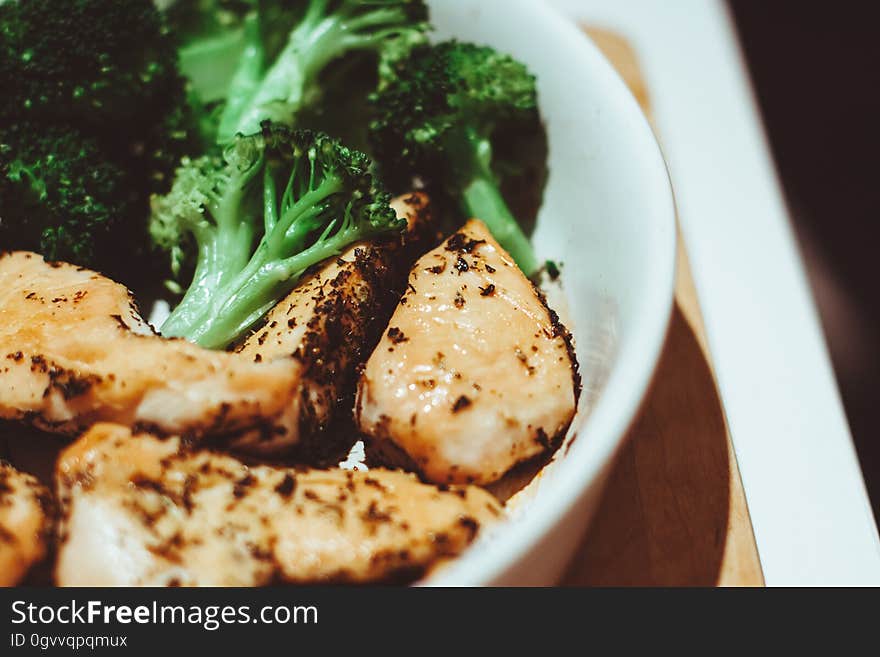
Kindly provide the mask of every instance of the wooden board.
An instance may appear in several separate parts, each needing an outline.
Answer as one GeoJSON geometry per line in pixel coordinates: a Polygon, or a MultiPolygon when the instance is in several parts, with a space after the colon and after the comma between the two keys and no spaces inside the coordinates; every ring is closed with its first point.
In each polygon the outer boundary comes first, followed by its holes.
{"type": "MultiPolygon", "coordinates": [[[[685,249],[679,239],[676,301],[669,333],[654,382],[611,475],[603,501],[561,584],[572,586],[599,585],[684,585],[761,586],[764,582],[745,497],[715,378],[701,314],[685,249]]],[[[649,92],[641,76],[636,55],[624,38],[604,30],[586,28],[591,37],[620,73],[650,117],[649,92]]]]}

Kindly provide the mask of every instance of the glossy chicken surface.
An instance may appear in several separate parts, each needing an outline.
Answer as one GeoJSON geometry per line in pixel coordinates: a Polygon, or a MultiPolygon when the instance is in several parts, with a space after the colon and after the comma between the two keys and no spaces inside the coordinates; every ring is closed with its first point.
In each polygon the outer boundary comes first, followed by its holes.
{"type": "Polygon", "coordinates": [[[340,256],[325,263],[299,285],[269,313],[263,327],[247,338],[236,351],[253,362],[265,362],[292,357],[302,368],[300,391],[300,434],[317,438],[332,420],[336,412],[350,410],[356,367],[365,361],[395,305],[406,279],[414,248],[425,241],[432,224],[427,196],[421,194],[410,194],[396,199],[392,204],[400,217],[407,219],[408,227],[403,244],[397,239],[376,243],[357,243],[340,256]]]}
{"type": "Polygon", "coordinates": [[[41,256],[26,252],[0,254],[0,402],[0,419],[24,420],[49,431],[74,435],[98,421],[112,421],[132,426],[148,428],[162,434],[180,434],[194,440],[210,434],[213,440],[238,440],[244,434],[251,441],[297,442],[298,436],[300,364],[291,359],[259,365],[230,353],[209,351],[181,340],[159,338],[142,318],[126,288],[94,272],[66,264],[45,262],[41,256]]]}
{"type": "Polygon", "coordinates": [[[0,586],[14,586],[22,580],[33,565],[46,555],[51,532],[52,516],[49,492],[32,476],[18,471],[0,460],[0,586]]]}
{"type": "Polygon", "coordinates": [[[569,334],[535,288],[493,238],[483,223],[473,219],[444,243],[421,258],[410,273],[409,288],[390,321],[389,327],[367,364],[360,381],[356,409],[359,424],[385,458],[418,470],[429,480],[440,483],[491,483],[517,464],[547,450],[564,432],[573,418],[579,386],[577,366],[569,334]]]}
{"type": "Polygon", "coordinates": [[[261,585],[271,583],[369,582],[417,576],[438,559],[459,553],[472,542],[481,527],[496,520],[502,512],[496,500],[478,487],[442,489],[419,482],[413,475],[395,471],[298,470],[265,466],[248,466],[231,457],[206,451],[189,452],[177,438],[161,440],[146,434],[134,435],[122,426],[99,424],[63,453],[57,465],[58,494],[61,505],[61,534],[55,580],[62,585],[261,585]]]}

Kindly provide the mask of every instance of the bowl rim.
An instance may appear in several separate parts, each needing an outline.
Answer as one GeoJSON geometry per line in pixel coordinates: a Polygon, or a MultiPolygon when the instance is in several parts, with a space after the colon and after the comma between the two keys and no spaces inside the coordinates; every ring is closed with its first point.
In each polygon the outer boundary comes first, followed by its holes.
{"type": "Polygon", "coordinates": [[[503,582],[540,542],[562,523],[595,484],[604,485],[603,476],[612,464],[636,418],[656,371],[672,315],[677,264],[676,204],[668,167],[654,131],[630,90],[604,55],[587,35],[569,18],[547,3],[536,3],[525,0],[507,0],[506,11],[531,11],[533,20],[559,36],[558,41],[581,51],[581,57],[594,60],[596,74],[602,78],[606,96],[615,96],[615,106],[631,115],[633,128],[646,146],[645,157],[656,160],[651,168],[655,186],[662,187],[662,208],[658,207],[652,218],[660,224],[656,242],[664,245],[653,249],[652,275],[658,283],[648,288],[654,293],[642,303],[644,316],[639,325],[638,338],[631,340],[635,347],[619,352],[596,404],[582,419],[575,431],[582,432],[589,421],[589,446],[583,438],[574,441],[565,458],[560,461],[552,476],[542,480],[539,489],[520,518],[505,521],[485,542],[479,543],[422,583],[429,586],[490,585],[503,582]],[[609,396],[616,401],[608,404],[609,396]]]}

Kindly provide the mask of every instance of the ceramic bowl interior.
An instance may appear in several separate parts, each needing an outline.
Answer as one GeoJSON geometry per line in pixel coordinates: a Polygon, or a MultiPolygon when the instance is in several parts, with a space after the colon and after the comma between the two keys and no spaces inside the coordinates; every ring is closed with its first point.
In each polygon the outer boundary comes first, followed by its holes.
{"type": "Polygon", "coordinates": [[[548,132],[550,175],[533,239],[540,256],[563,263],[562,286],[567,310],[561,313],[574,333],[584,386],[577,415],[566,440],[551,464],[512,503],[512,517],[461,557],[429,579],[428,584],[453,585],[504,584],[550,584],[562,573],[600,495],[606,472],[633,419],[656,366],[670,316],[675,270],[675,211],[665,163],[652,132],[631,94],[601,54],[576,26],[541,2],[525,0],[435,0],[431,5],[438,40],[452,37],[490,45],[525,61],[537,75],[540,101],[548,132]]]}

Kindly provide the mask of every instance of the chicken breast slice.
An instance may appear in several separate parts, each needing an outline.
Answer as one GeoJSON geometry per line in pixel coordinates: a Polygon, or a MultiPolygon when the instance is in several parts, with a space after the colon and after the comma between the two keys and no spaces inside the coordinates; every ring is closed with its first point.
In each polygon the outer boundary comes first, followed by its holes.
{"type": "MultiPolygon", "coordinates": [[[[434,225],[427,196],[420,192],[396,198],[392,203],[399,217],[407,219],[408,227],[403,239],[390,239],[384,242],[364,242],[353,245],[346,252],[322,265],[296,288],[268,314],[265,324],[238,347],[237,353],[257,363],[293,357],[302,367],[299,407],[301,413],[299,433],[311,443],[317,443],[339,409],[351,412],[357,369],[369,355],[403,291],[410,266],[417,255],[417,249],[431,239],[434,225]]],[[[271,441],[249,445],[253,449],[268,451],[283,445],[271,441]]],[[[314,450],[321,448],[314,444],[305,446],[314,450]]]]}
{"type": "Polygon", "coordinates": [[[97,421],[112,421],[165,434],[179,434],[195,440],[210,434],[215,441],[247,434],[249,439],[297,441],[298,436],[300,364],[293,360],[258,365],[233,354],[209,351],[181,340],[169,340],[156,335],[140,315],[127,288],[89,270],[62,263],[49,263],[36,253],[16,252],[0,255],[0,411],[0,418],[28,421],[45,430],[74,436],[97,421]]]}
{"type": "Polygon", "coordinates": [[[49,492],[34,477],[18,471],[7,463],[0,461],[0,586],[14,586],[24,578],[32,566],[44,558],[48,550],[49,539],[52,534],[52,506],[49,492]]]}
{"type": "Polygon", "coordinates": [[[473,219],[445,242],[422,257],[411,271],[408,292],[401,300],[380,343],[368,361],[360,380],[356,408],[357,421],[382,457],[418,470],[430,481],[441,483],[492,483],[518,463],[544,452],[564,433],[573,418],[579,387],[578,369],[569,334],[537,290],[493,238],[483,223],[473,219]]]}
{"type": "Polygon", "coordinates": [[[440,490],[400,471],[299,470],[262,466],[248,466],[231,457],[206,451],[188,451],[178,438],[160,440],[148,434],[134,435],[123,426],[102,424],[97,425],[63,453],[57,465],[57,482],[61,511],[61,533],[55,581],[61,585],[221,585],[250,586],[280,583],[369,582],[416,576],[437,559],[459,553],[473,541],[480,527],[501,515],[499,503],[484,490],[473,487],[440,490]]]}

